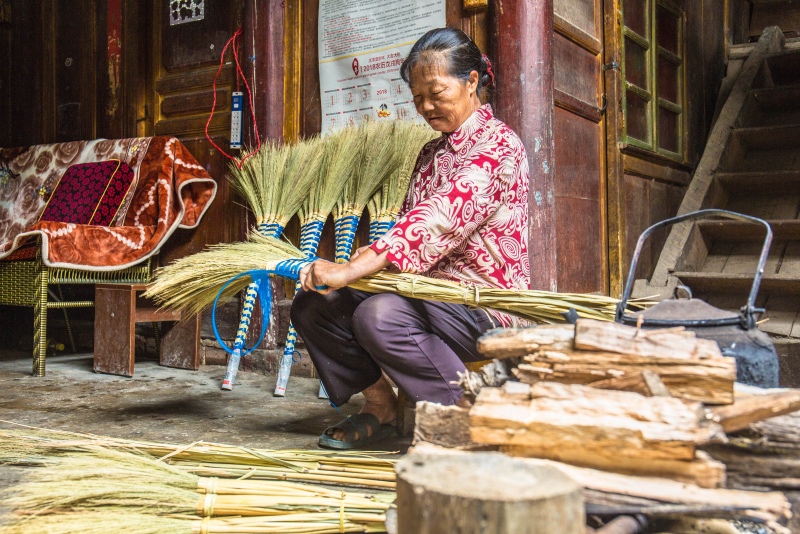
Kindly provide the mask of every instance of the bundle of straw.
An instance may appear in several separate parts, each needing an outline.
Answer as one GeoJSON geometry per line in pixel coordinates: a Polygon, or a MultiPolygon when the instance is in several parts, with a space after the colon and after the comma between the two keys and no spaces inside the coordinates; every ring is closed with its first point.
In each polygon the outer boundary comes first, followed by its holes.
{"type": "Polygon", "coordinates": [[[6,463],[29,466],[49,465],[57,457],[80,452],[91,452],[99,448],[123,452],[136,452],[169,464],[175,468],[198,476],[258,480],[284,480],[332,485],[367,487],[376,490],[394,489],[394,459],[386,458],[387,452],[303,450],[269,450],[206,442],[198,442],[187,445],[166,444],[106,437],[89,434],[42,429],[1,421],[13,427],[9,429],[0,428],[0,465],[6,463]]]}
{"type": "MultiPolygon", "coordinates": [[[[322,162],[319,138],[315,137],[291,146],[268,143],[263,144],[257,153],[243,161],[235,161],[230,166],[231,185],[245,200],[256,218],[256,231],[263,236],[279,237],[290,219],[299,209],[305,197],[305,192],[317,179],[322,162]]],[[[225,378],[222,385],[223,389],[232,389],[244,346],[260,284],[254,280],[246,289],[243,307],[225,378]]]]}
{"type": "MultiPolygon", "coordinates": [[[[349,286],[369,292],[392,292],[408,297],[496,309],[501,310],[536,323],[564,322],[563,314],[573,307],[581,317],[613,321],[617,299],[601,295],[587,294],[557,293],[543,291],[466,287],[457,283],[416,275],[381,272],[362,278],[349,286]]],[[[158,271],[154,284],[146,294],[168,308],[200,310],[210,306],[222,285],[219,280],[229,280],[243,272],[259,269],[272,270],[279,261],[266,259],[288,253],[283,260],[302,257],[300,251],[284,243],[268,238],[259,238],[258,242],[217,245],[214,249],[194,255],[195,260],[176,262],[158,271]],[[263,251],[256,261],[253,257],[253,251],[263,251]],[[199,262],[205,267],[200,271],[193,266],[199,262]],[[203,256],[200,262],[195,256],[203,256]]],[[[245,278],[241,278],[230,285],[228,290],[242,289],[246,283],[245,278]]],[[[646,307],[648,302],[628,302],[635,308],[646,307]]]]}
{"type": "Polygon", "coordinates": [[[111,531],[139,532],[199,532],[210,533],[281,532],[313,533],[324,532],[375,532],[384,530],[385,512],[394,498],[393,494],[363,495],[280,481],[224,480],[199,478],[141,455],[94,447],[78,453],[69,453],[59,457],[46,468],[34,469],[3,501],[14,512],[4,532],[53,532],[74,533],[92,531],[89,521],[108,526],[113,517],[116,525],[111,531]]]}
{"type": "Polygon", "coordinates": [[[400,209],[408,189],[418,155],[425,144],[438,136],[438,133],[429,128],[426,124],[420,124],[404,121],[396,121],[395,130],[393,138],[394,151],[398,158],[397,164],[380,188],[367,205],[370,216],[369,242],[373,242],[391,228],[400,209]]]}

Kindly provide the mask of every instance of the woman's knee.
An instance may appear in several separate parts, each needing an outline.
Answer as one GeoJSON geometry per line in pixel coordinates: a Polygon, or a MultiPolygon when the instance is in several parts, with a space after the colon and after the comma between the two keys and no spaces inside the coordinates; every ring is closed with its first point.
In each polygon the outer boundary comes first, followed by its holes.
{"type": "Polygon", "coordinates": [[[409,311],[413,311],[408,300],[395,294],[384,293],[372,296],[360,303],[353,316],[353,329],[355,337],[362,343],[369,344],[374,340],[379,340],[384,338],[386,334],[395,331],[399,328],[408,328],[410,320],[409,311]]]}
{"type": "Polygon", "coordinates": [[[294,324],[300,324],[308,320],[312,317],[316,315],[324,299],[320,293],[307,291],[301,289],[294,297],[290,310],[290,318],[294,324]]]}

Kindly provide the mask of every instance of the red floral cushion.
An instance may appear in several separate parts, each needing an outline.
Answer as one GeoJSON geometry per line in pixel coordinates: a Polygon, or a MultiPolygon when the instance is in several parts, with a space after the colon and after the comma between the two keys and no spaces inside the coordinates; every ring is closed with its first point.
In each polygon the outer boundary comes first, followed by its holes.
{"type": "Polygon", "coordinates": [[[133,181],[133,172],[127,164],[117,159],[71,165],[64,173],[54,188],[39,220],[67,223],[109,226],[113,221],[127,192],[133,181]]]}
{"type": "Polygon", "coordinates": [[[90,223],[91,225],[111,226],[117,215],[134,180],[134,174],[132,169],[124,162],[120,162],[120,167],[112,177],[106,190],[90,223]]]}

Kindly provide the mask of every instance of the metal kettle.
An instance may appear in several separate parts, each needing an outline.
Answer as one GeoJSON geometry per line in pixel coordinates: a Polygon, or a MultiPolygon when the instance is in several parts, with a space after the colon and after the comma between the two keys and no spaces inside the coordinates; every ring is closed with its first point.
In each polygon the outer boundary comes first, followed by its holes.
{"type": "Polygon", "coordinates": [[[779,387],[779,369],[778,358],[773,342],[768,335],[757,328],[755,316],[765,311],[754,306],[772,240],[772,230],[767,222],[758,218],[720,209],[705,209],[662,221],[647,228],[638,239],[623,294],[616,310],[616,322],[629,325],[639,325],[643,328],[664,328],[681,326],[696,333],[697,337],[714,340],[720,347],[722,354],[736,358],[737,382],[768,388],[779,387]],[[700,299],[692,298],[689,288],[678,286],[689,298],[674,297],[662,301],[643,311],[626,314],[626,306],[631,293],[638,260],[645,240],[656,230],[685,221],[718,216],[763,225],[766,231],[765,238],[747,302],[738,313],[717,308],[700,299]]]}

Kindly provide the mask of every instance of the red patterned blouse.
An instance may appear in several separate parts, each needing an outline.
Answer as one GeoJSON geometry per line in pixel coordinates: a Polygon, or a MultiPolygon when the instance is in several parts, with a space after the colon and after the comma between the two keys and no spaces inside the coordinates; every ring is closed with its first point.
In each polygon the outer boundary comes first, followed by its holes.
{"type": "MultiPolygon", "coordinates": [[[[432,141],[423,148],[417,161],[412,181],[396,223],[391,230],[370,247],[378,253],[388,250],[387,259],[401,271],[458,282],[468,286],[484,286],[500,288],[529,289],[530,277],[527,244],[527,204],[529,171],[525,149],[519,137],[503,122],[494,117],[491,106],[487,104],[479,108],[456,130],[432,141]]],[[[519,324],[513,317],[491,309],[495,322],[503,326],[519,324]]]]}

